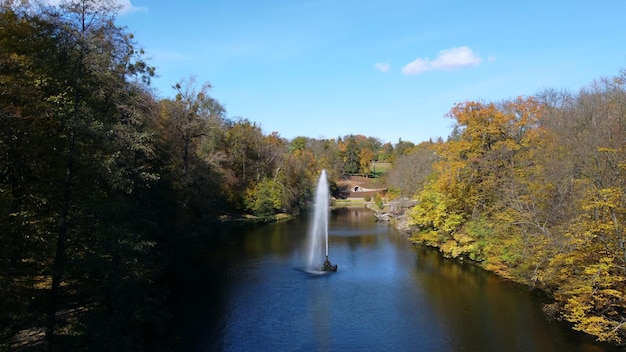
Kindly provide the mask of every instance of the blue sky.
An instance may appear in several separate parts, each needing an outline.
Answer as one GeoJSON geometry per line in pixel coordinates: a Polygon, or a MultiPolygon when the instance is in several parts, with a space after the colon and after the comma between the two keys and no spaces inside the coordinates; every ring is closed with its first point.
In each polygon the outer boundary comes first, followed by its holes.
{"type": "Polygon", "coordinates": [[[225,106],[229,118],[246,118],[259,124],[265,133],[277,132],[283,137],[335,138],[349,134],[361,134],[394,143],[400,139],[417,143],[449,135],[454,120],[445,116],[455,104],[469,100],[496,101],[531,95],[549,88],[577,91],[597,78],[614,76],[626,67],[626,0],[567,1],[475,1],[266,0],[215,0],[209,1],[122,0],[127,8],[118,16],[118,23],[128,27],[157,70],[153,85],[160,97],[172,97],[171,85],[194,75],[198,83],[211,82],[211,95],[225,106]]]}

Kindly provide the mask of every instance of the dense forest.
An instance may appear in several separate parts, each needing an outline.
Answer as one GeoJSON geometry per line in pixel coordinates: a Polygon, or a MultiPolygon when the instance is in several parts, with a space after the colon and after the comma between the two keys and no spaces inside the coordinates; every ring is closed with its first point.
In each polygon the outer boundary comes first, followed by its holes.
{"type": "MultiPolygon", "coordinates": [[[[86,0],[55,7],[3,3],[0,14],[0,285],[0,349],[13,344],[15,333],[40,326],[48,350],[135,350],[140,346],[157,351],[162,345],[149,345],[152,337],[168,327],[168,299],[179,284],[179,274],[194,267],[193,258],[219,238],[220,229],[242,219],[264,221],[275,219],[277,214],[295,215],[309,206],[320,171],[325,168],[333,181],[347,174],[368,173],[371,161],[394,159],[394,146],[372,137],[353,135],[324,140],[298,137],[288,141],[275,132],[265,135],[259,125],[245,119],[229,119],[223,106],[210,95],[211,86],[188,77],[172,87],[172,98],[158,99],[149,88],[155,73],[130,33],[115,25],[113,2],[86,0]]],[[[337,197],[346,192],[331,183],[337,197]]],[[[411,142],[399,142],[397,146],[413,146],[411,142]]]]}
{"type": "Polygon", "coordinates": [[[277,132],[265,134],[256,122],[229,118],[224,107],[210,95],[211,85],[187,77],[172,87],[171,98],[157,98],[149,86],[156,73],[130,32],[115,24],[115,7],[108,1],[82,0],[55,7],[3,2],[0,9],[0,282],[0,348],[10,348],[19,332],[38,327],[48,350],[168,350],[168,346],[152,338],[167,329],[171,314],[168,303],[181,281],[179,273],[191,269],[194,257],[219,240],[221,228],[249,219],[268,222],[281,214],[295,215],[307,208],[320,170],[327,169],[334,197],[345,196],[338,182],[344,175],[373,174],[372,161],[390,161],[394,167],[387,173],[388,197],[411,197],[418,205],[408,210],[414,241],[438,248],[447,256],[470,260],[501,275],[546,291],[555,302],[545,308],[548,315],[573,322],[575,328],[620,345],[626,336],[626,73],[599,80],[577,93],[551,90],[502,102],[464,102],[452,107],[449,116],[457,124],[446,141],[382,143],[378,138],[352,134],[330,139],[314,139],[303,136],[287,140],[277,132]]]}
{"type": "Polygon", "coordinates": [[[425,177],[417,179],[416,206],[408,212],[415,241],[436,247],[447,256],[472,260],[501,275],[546,291],[553,297],[554,303],[545,307],[546,313],[574,323],[574,328],[595,335],[598,339],[622,344],[626,334],[626,71],[619,76],[598,80],[576,94],[549,90],[530,97],[496,103],[462,102],[453,107],[448,116],[456,120],[454,132],[446,142],[422,145],[404,165],[428,165],[432,167],[425,177]]]}

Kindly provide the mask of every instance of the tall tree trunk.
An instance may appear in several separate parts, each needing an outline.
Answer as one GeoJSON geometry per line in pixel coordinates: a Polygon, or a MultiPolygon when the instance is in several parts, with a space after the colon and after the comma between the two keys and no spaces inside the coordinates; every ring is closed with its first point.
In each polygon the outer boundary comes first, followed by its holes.
{"type": "Polygon", "coordinates": [[[76,81],[74,103],[74,110],[69,124],[70,130],[70,134],[66,164],[66,170],[63,191],[63,196],[59,222],[55,255],[52,273],[52,279],[47,316],[47,322],[45,332],[45,350],[49,352],[54,350],[55,327],[57,323],[56,314],[58,307],[60,285],[65,268],[65,263],[67,258],[66,251],[70,205],[71,200],[75,159],[76,131],[76,122],[78,121],[81,96],[80,95],[80,78],[82,74],[82,54],[81,56],[76,81]]]}
{"type": "Polygon", "coordinates": [[[52,277],[52,281],[49,301],[48,316],[45,334],[45,341],[46,351],[53,351],[56,321],[56,314],[58,307],[59,290],[65,266],[66,258],[66,247],[68,228],[68,222],[74,165],[75,143],[74,130],[71,134],[66,167],[66,172],[61,213],[60,217],[52,277]]]}

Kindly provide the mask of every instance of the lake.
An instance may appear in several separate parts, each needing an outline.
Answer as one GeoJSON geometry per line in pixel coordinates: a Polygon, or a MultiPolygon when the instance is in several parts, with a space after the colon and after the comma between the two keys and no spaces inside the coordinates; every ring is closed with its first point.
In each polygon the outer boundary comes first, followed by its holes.
{"type": "Polygon", "coordinates": [[[221,235],[229,240],[207,256],[204,269],[190,278],[189,290],[180,296],[174,319],[179,322],[180,349],[188,351],[544,351],[575,351],[598,352],[618,350],[596,342],[590,337],[573,331],[563,322],[547,321],[542,312],[543,298],[536,292],[493,275],[471,264],[443,258],[436,250],[412,245],[406,237],[384,222],[376,222],[372,212],[362,208],[342,208],[331,211],[329,229],[329,260],[338,266],[338,272],[315,275],[304,270],[306,258],[305,247],[310,218],[306,216],[283,222],[230,230],[221,235]]]}

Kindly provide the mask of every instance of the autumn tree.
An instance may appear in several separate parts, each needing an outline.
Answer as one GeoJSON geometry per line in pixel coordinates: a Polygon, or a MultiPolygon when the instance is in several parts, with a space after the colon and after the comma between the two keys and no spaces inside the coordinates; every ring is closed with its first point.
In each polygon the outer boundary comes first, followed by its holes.
{"type": "Polygon", "coordinates": [[[176,199],[175,218],[181,231],[199,225],[198,220],[204,217],[211,218],[209,214],[214,216],[226,207],[221,196],[224,172],[222,168],[226,158],[224,137],[226,125],[225,110],[221,104],[209,94],[211,87],[209,83],[198,85],[192,77],[175,84],[173,88],[174,98],[159,100],[159,112],[158,125],[161,149],[164,153],[164,171],[167,175],[164,180],[172,190],[171,197],[176,199]]]}
{"type": "Polygon", "coordinates": [[[439,159],[433,164],[434,177],[417,196],[421,201],[411,214],[413,223],[422,229],[421,240],[441,247],[446,254],[456,257],[466,255],[474,259],[483,258],[483,252],[490,249],[485,247],[484,237],[492,232],[480,224],[485,224],[484,219],[489,219],[499,212],[498,205],[501,192],[506,186],[518,166],[515,162],[515,155],[521,151],[525,133],[533,128],[540,111],[537,103],[531,98],[502,103],[502,108],[493,103],[468,102],[457,104],[451,111],[449,115],[457,120],[456,133],[446,143],[439,145],[436,152],[439,159]]]}
{"type": "Polygon", "coordinates": [[[394,154],[393,155],[394,158],[399,156],[408,154],[415,145],[413,142],[408,141],[404,141],[400,138],[396,144],[394,145],[393,150],[394,154]]]}
{"type": "Polygon", "coordinates": [[[387,162],[391,161],[394,151],[393,145],[391,143],[387,142],[382,145],[379,151],[378,155],[377,160],[383,162],[387,162]]]}
{"type": "MultiPolygon", "coordinates": [[[[150,165],[153,152],[145,117],[150,111],[151,100],[143,86],[154,72],[142,59],[131,36],[113,23],[114,8],[111,2],[82,1],[65,3],[59,7],[2,7],[3,30],[0,41],[3,55],[2,76],[2,124],[8,127],[2,134],[2,188],[7,187],[12,198],[4,198],[3,205],[14,210],[4,221],[36,225],[8,234],[9,242],[20,243],[20,237],[38,239],[32,251],[12,252],[10,263],[37,260],[52,278],[32,285],[47,289],[46,311],[46,349],[55,349],[59,325],[56,316],[59,309],[68,307],[70,293],[81,292],[71,299],[84,304],[88,297],[93,307],[88,314],[77,317],[82,323],[71,328],[74,334],[93,333],[93,341],[105,341],[120,332],[117,328],[139,323],[131,318],[121,325],[112,324],[99,331],[92,323],[98,315],[111,317],[110,308],[130,309],[135,317],[140,309],[121,301],[122,290],[138,282],[129,272],[143,273],[142,279],[149,279],[149,260],[137,260],[151,251],[145,227],[135,227],[139,222],[129,216],[138,204],[140,189],[157,179],[150,165]],[[33,147],[14,143],[16,137],[28,143],[33,147]],[[15,163],[15,157],[22,158],[22,163],[15,163]],[[127,207],[115,207],[116,202],[127,207]]],[[[37,269],[28,272],[31,278],[36,277],[37,269]]],[[[137,341],[139,336],[129,336],[129,340],[137,341]]]]}
{"type": "Polygon", "coordinates": [[[436,158],[435,145],[430,142],[422,142],[413,148],[408,154],[399,156],[395,159],[393,167],[388,173],[385,178],[388,186],[391,192],[403,197],[412,197],[422,189],[428,180],[428,176],[432,173],[432,165],[436,158]]]}
{"type": "MultiPolygon", "coordinates": [[[[339,143],[333,139],[310,139],[307,146],[315,158],[318,170],[316,171],[319,173],[322,169],[326,170],[330,180],[338,180],[343,176],[345,165],[339,143]]],[[[317,173],[315,180],[320,176],[317,173]]]]}
{"type": "Polygon", "coordinates": [[[553,241],[549,264],[539,273],[546,285],[555,289],[555,298],[562,305],[564,318],[574,323],[576,329],[595,335],[600,339],[618,343],[623,342],[626,335],[624,308],[626,285],[626,255],[624,223],[626,223],[626,199],[624,185],[626,181],[625,153],[626,127],[623,117],[626,113],[626,73],[622,73],[616,77],[597,80],[588,88],[583,89],[573,98],[552,100],[560,104],[559,114],[546,123],[564,128],[555,129],[555,133],[569,159],[568,178],[570,185],[571,202],[576,208],[576,212],[565,213],[561,234],[553,241]]]}
{"type": "Polygon", "coordinates": [[[7,338],[20,327],[30,323],[43,323],[40,319],[44,290],[37,290],[31,282],[31,275],[42,276],[50,272],[50,259],[54,250],[52,239],[57,219],[55,212],[59,205],[59,189],[57,181],[62,179],[62,155],[56,151],[64,146],[50,132],[57,130],[60,124],[55,118],[55,104],[52,100],[59,95],[53,71],[56,67],[53,58],[60,55],[57,41],[50,39],[57,29],[54,25],[24,9],[2,6],[0,14],[0,84],[1,89],[0,100],[0,222],[2,229],[2,239],[0,243],[0,283],[3,288],[0,292],[0,299],[3,303],[0,312],[0,336],[7,338]],[[38,299],[34,301],[22,299],[27,295],[38,299]]]}
{"type": "Polygon", "coordinates": [[[450,139],[436,148],[437,160],[433,165],[433,174],[417,196],[419,203],[410,213],[412,223],[418,230],[416,239],[426,244],[437,246],[446,256],[466,256],[482,263],[484,267],[505,276],[545,290],[552,295],[558,308],[558,316],[572,322],[575,328],[593,335],[599,339],[620,344],[626,336],[624,306],[626,256],[624,251],[625,191],[624,142],[626,138],[624,72],[617,77],[601,79],[576,94],[554,91],[545,91],[532,98],[521,98],[496,104],[468,102],[456,105],[450,114],[457,122],[450,139]]]}

